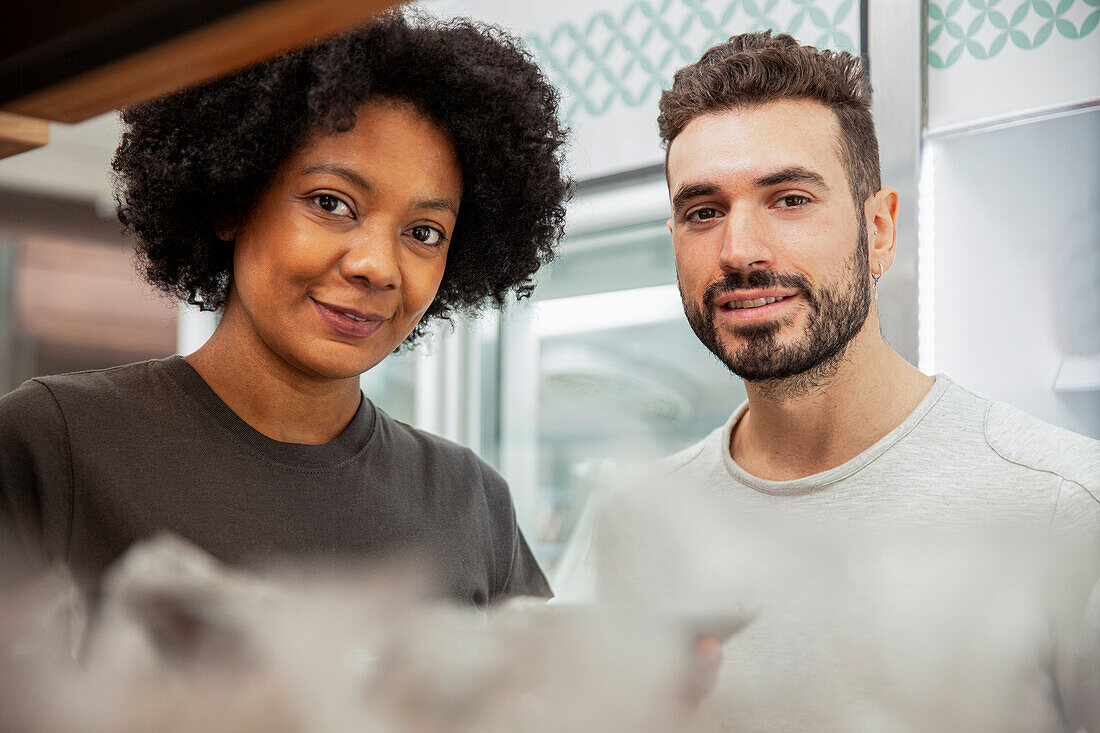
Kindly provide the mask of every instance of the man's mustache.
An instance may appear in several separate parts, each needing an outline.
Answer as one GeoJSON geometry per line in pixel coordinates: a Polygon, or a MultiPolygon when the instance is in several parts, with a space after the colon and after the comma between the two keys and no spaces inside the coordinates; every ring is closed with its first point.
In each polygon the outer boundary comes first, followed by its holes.
{"type": "Polygon", "coordinates": [[[812,303],[813,299],[810,284],[805,276],[794,274],[783,274],[768,270],[757,269],[746,272],[736,271],[728,273],[721,279],[710,284],[703,292],[703,303],[708,308],[713,308],[716,299],[733,290],[746,289],[782,288],[794,290],[812,303]]]}

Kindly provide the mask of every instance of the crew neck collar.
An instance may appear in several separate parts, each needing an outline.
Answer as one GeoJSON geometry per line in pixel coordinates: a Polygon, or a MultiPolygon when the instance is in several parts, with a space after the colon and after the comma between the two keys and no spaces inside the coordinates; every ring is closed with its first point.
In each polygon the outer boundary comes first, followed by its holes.
{"type": "Polygon", "coordinates": [[[933,385],[921,401],[900,424],[864,451],[841,465],[813,475],[786,481],[775,481],[759,478],[749,473],[734,461],[729,448],[732,430],[748,410],[748,400],[742,403],[719,432],[718,448],[727,471],[734,479],[760,492],[773,495],[803,495],[821,490],[854,474],[868,465],[896,444],[917,426],[935,405],[953,382],[946,375],[937,374],[933,385]]]}
{"type": "Polygon", "coordinates": [[[277,441],[256,430],[233,411],[214,391],[191,365],[178,354],[160,362],[166,372],[188,396],[235,439],[259,456],[282,466],[303,470],[322,470],[335,468],[353,459],[364,450],[374,434],[377,412],[372,404],[362,393],[359,408],[344,431],[331,441],[321,444],[305,444],[277,441]]]}

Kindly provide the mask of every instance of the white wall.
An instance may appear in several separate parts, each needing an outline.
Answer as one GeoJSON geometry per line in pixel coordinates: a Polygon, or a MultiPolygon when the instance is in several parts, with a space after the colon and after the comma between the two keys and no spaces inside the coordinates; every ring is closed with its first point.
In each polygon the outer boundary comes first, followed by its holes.
{"type": "Polygon", "coordinates": [[[934,330],[935,370],[947,373],[963,385],[1072,430],[1100,439],[1100,390],[1056,392],[1053,385],[1066,357],[1100,355],[1100,107],[1096,110],[1009,128],[930,142],[934,171],[934,330]]]}

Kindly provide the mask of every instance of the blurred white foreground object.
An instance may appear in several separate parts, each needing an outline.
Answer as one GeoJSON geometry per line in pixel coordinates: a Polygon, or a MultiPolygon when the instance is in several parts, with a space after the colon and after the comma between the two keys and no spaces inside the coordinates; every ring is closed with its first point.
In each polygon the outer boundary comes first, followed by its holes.
{"type": "MultiPolygon", "coordinates": [[[[709,689],[713,675],[705,667],[718,657],[695,654],[701,638],[728,637],[747,621],[737,616],[668,615],[627,608],[551,606],[516,603],[486,612],[428,602],[429,574],[408,562],[372,567],[288,567],[252,576],[225,567],[204,552],[173,536],[162,536],[132,548],[110,571],[80,666],[41,654],[34,674],[0,664],[0,672],[20,685],[0,690],[0,729],[92,731],[375,731],[423,733],[438,731],[567,731],[664,733],[691,730],[697,700],[709,689]]],[[[6,653],[15,640],[0,638],[6,653]]],[[[51,604],[38,598],[30,606],[51,604]]]]}

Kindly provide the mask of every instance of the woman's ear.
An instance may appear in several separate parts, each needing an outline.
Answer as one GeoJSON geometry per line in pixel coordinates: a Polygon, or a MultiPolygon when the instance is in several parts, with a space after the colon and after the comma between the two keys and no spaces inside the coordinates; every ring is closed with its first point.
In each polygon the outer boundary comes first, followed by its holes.
{"type": "Polygon", "coordinates": [[[217,237],[223,241],[228,242],[234,241],[237,237],[238,229],[236,222],[224,221],[215,225],[215,232],[217,237]]]}

